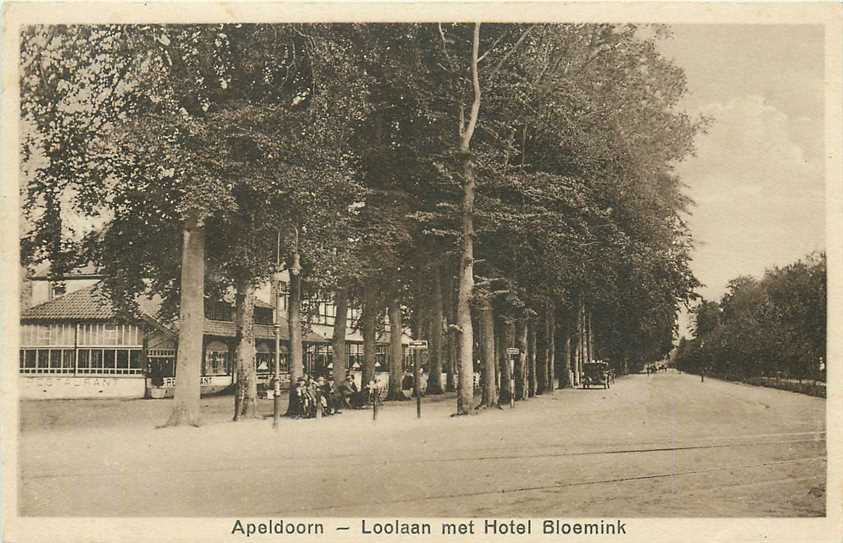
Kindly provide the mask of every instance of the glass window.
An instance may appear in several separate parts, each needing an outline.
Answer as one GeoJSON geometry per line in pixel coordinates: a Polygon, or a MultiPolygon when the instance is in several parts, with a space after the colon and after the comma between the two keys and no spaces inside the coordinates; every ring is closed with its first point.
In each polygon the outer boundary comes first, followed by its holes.
{"type": "Polygon", "coordinates": [[[78,367],[80,370],[89,368],[90,349],[80,349],[78,352],[78,367]]]}
{"type": "Polygon", "coordinates": [[[72,372],[75,368],[75,350],[70,349],[63,350],[63,355],[62,366],[64,370],[68,370],[72,372]]]}
{"type": "Polygon", "coordinates": [[[269,373],[274,371],[274,353],[256,353],[256,365],[258,373],[269,373]]]}
{"type": "Polygon", "coordinates": [[[62,296],[66,293],[66,284],[56,283],[51,285],[51,299],[62,296]]]}
{"type": "Polygon", "coordinates": [[[25,350],[21,349],[19,353],[19,369],[23,369],[25,366],[25,350]]]}
{"type": "Polygon", "coordinates": [[[375,366],[378,371],[389,371],[389,365],[387,345],[377,345],[376,347],[375,366]]]}
{"type": "Polygon", "coordinates": [[[103,357],[103,370],[106,372],[115,368],[116,357],[115,356],[115,351],[110,349],[105,349],[103,357]]]}
{"type": "Polygon", "coordinates": [[[130,358],[129,359],[129,365],[131,369],[136,370],[140,373],[141,367],[141,350],[131,350],[129,353],[130,358]]]}
{"type": "Polygon", "coordinates": [[[206,375],[228,375],[228,352],[218,351],[213,351],[209,350],[206,354],[204,373],[206,375]]]}
{"type": "Polygon", "coordinates": [[[49,367],[49,350],[37,350],[38,356],[37,355],[38,360],[37,367],[45,369],[49,367]]]}
{"type": "Polygon", "coordinates": [[[103,367],[103,351],[100,349],[91,349],[91,362],[90,366],[92,370],[101,371],[103,367]]]}
{"type": "Polygon", "coordinates": [[[256,307],[254,315],[254,322],[258,324],[264,324],[269,325],[273,324],[273,310],[268,308],[256,307]]]}
{"type": "Polygon", "coordinates": [[[62,350],[50,350],[50,367],[53,369],[61,369],[62,365],[62,350]]]}
{"type": "Polygon", "coordinates": [[[33,369],[37,367],[37,350],[33,349],[25,349],[25,367],[28,368],[33,369]]]}
{"type": "Polygon", "coordinates": [[[129,350],[121,349],[116,351],[117,363],[117,369],[128,369],[129,365],[129,350]]]}

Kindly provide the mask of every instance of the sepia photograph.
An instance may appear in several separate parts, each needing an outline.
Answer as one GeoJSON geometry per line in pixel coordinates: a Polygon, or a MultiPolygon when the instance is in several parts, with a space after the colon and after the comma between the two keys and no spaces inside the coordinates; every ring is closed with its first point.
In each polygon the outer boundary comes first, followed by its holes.
{"type": "MultiPolygon", "coordinates": [[[[839,131],[840,68],[827,57],[839,40],[821,20],[775,17],[725,21],[629,17],[569,18],[559,3],[552,18],[500,14],[386,19],[377,16],[289,17],[269,8],[275,19],[106,17],[87,22],[32,18],[5,27],[7,116],[4,120],[4,248],[6,331],[3,344],[4,436],[6,523],[101,518],[110,523],[207,518],[220,526],[207,540],[269,538],[372,540],[421,537],[462,539],[625,536],[638,519],[840,519],[839,486],[828,477],[833,414],[826,403],[840,391],[828,324],[834,303],[826,257],[839,258],[839,150],[826,134],[839,131]]],[[[86,541],[133,539],[95,531],[86,541]]]]}

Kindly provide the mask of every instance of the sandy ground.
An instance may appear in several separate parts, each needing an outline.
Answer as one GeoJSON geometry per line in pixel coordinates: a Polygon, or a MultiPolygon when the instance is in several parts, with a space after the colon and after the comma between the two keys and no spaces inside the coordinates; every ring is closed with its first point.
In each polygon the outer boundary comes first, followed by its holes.
{"type": "MultiPolygon", "coordinates": [[[[349,516],[390,517],[527,516],[720,517],[825,515],[825,400],[788,392],[670,373],[624,377],[610,390],[565,390],[517,403],[515,409],[487,410],[470,417],[449,417],[455,406],[452,398],[425,398],[422,418],[417,420],[414,401],[385,405],[374,422],[371,411],[350,411],[320,420],[284,420],[276,432],[267,419],[228,423],[231,397],[203,399],[204,424],[199,428],[154,428],[166,419],[169,401],[33,401],[22,403],[20,513],[24,515],[71,516],[349,516]]],[[[271,414],[272,401],[261,401],[261,413],[271,414]]]]}

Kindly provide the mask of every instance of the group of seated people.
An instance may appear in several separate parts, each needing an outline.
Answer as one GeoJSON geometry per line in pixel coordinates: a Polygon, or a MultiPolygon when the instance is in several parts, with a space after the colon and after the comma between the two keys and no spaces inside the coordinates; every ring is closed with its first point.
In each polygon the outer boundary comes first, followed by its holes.
{"type": "Polygon", "coordinates": [[[313,378],[306,374],[298,378],[291,390],[292,399],[290,416],[297,418],[315,418],[318,411],[323,417],[342,413],[343,408],[360,409],[372,402],[377,392],[375,382],[370,382],[361,392],[351,375],[347,375],[344,381],[337,387],[333,376],[313,378]]]}

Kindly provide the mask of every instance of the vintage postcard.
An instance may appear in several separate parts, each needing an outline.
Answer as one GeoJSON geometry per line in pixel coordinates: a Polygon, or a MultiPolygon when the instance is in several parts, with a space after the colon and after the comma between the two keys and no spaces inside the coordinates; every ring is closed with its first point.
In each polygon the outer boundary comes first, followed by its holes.
{"type": "Polygon", "coordinates": [[[836,3],[395,2],[153,3],[8,2],[3,9],[2,222],[2,437],[4,542],[57,541],[658,541],[833,542],[843,538],[841,499],[841,302],[843,9],[836,3]]]}

